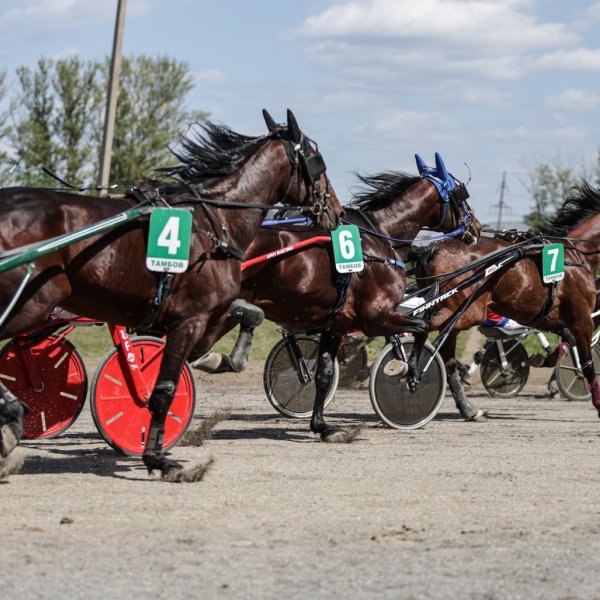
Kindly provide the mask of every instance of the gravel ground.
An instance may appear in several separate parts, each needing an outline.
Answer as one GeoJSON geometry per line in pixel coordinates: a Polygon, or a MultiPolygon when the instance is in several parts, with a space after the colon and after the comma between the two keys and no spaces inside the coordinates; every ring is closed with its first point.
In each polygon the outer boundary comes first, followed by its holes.
{"type": "Polygon", "coordinates": [[[329,409],[332,422],[343,425],[363,422],[366,426],[353,444],[330,445],[317,442],[304,421],[284,419],[272,410],[262,392],[261,364],[255,362],[245,374],[200,377],[196,420],[227,407],[231,412],[202,447],[177,447],[173,457],[189,465],[215,459],[204,480],[184,485],[150,479],[138,460],[117,455],[96,434],[88,408],[62,438],[22,445],[27,458],[21,472],[0,483],[4,512],[1,526],[2,598],[60,598],[324,598],[336,595],[347,598],[600,599],[600,525],[598,453],[600,421],[589,403],[571,403],[544,396],[547,373],[538,370],[519,399],[494,400],[475,382],[470,396],[491,414],[487,423],[462,423],[449,397],[437,418],[421,430],[407,432],[387,429],[374,417],[367,390],[341,390],[329,409]]]}

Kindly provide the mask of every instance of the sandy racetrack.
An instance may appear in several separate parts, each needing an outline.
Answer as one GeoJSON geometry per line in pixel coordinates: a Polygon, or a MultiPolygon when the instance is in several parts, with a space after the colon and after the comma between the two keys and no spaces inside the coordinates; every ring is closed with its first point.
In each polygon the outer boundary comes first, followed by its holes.
{"type": "Polygon", "coordinates": [[[366,390],[341,390],[328,413],[339,424],[366,423],[358,440],[349,445],[326,445],[315,440],[306,422],[284,419],[272,410],[262,391],[260,363],[254,363],[245,375],[203,376],[198,383],[198,418],[227,407],[232,415],[217,426],[212,438],[200,448],[176,447],[173,457],[189,464],[214,458],[214,465],[203,482],[177,485],[149,479],[138,460],[117,456],[95,433],[88,408],[64,437],[26,445],[27,459],[21,473],[0,484],[4,510],[1,528],[2,590],[3,598],[323,598],[333,596],[359,598],[600,598],[600,525],[598,457],[600,421],[591,405],[545,398],[544,372],[515,400],[493,400],[476,384],[470,395],[492,415],[486,424],[463,423],[448,398],[437,419],[420,431],[400,432],[383,428],[373,413],[366,390]]]}

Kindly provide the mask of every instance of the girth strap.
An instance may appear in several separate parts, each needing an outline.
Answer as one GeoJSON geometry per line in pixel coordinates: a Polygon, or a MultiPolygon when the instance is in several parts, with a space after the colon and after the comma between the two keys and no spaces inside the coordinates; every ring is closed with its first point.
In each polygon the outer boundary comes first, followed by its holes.
{"type": "Polygon", "coordinates": [[[174,274],[163,272],[160,276],[156,291],[144,318],[140,324],[134,330],[143,332],[151,330],[154,324],[156,317],[164,302],[171,294],[171,290],[174,274]]]}

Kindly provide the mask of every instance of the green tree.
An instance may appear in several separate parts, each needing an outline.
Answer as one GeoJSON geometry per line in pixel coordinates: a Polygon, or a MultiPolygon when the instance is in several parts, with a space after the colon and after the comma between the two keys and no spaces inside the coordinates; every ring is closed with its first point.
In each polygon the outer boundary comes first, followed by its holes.
{"type": "Polygon", "coordinates": [[[17,70],[17,76],[22,90],[11,103],[13,116],[15,123],[10,135],[10,139],[15,149],[23,182],[28,185],[41,184],[49,184],[49,179],[41,170],[42,165],[52,170],[58,166],[56,146],[52,136],[52,126],[51,122],[55,99],[52,92],[51,76],[52,62],[44,59],[39,59],[36,71],[21,66],[17,70]]]}
{"type": "MultiPolygon", "coordinates": [[[[142,56],[123,60],[120,80],[110,180],[119,185],[133,185],[154,169],[171,163],[173,159],[167,146],[184,132],[187,124],[193,120],[201,120],[207,117],[207,113],[198,112],[190,113],[184,110],[185,97],[194,87],[188,64],[165,57],[152,58],[142,56]]],[[[108,74],[108,61],[105,67],[108,74]]]]}
{"type": "MultiPolygon", "coordinates": [[[[13,183],[58,186],[57,181],[43,172],[44,167],[71,183],[86,186],[95,186],[99,171],[99,153],[103,129],[108,82],[109,62],[84,62],[75,57],[54,61],[40,58],[35,68],[21,67],[16,71],[20,88],[10,105],[13,125],[9,139],[13,150],[19,161],[19,171],[13,175],[13,183]]],[[[120,81],[110,182],[126,186],[134,185],[153,169],[170,161],[170,154],[167,145],[184,132],[186,122],[207,117],[205,113],[189,113],[184,110],[185,97],[194,88],[188,65],[165,57],[151,58],[142,56],[134,59],[124,58],[120,81]]]]}
{"type": "MultiPolygon", "coordinates": [[[[10,177],[10,173],[14,165],[10,161],[10,157],[7,151],[8,148],[7,143],[10,130],[8,123],[9,111],[3,109],[0,113],[0,138],[1,142],[0,147],[0,185],[4,185],[6,180],[10,177]]],[[[3,104],[7,96],[6,74],[6,70],[0,70],[0,105],[3,104]]]]}
{"type": "Polygon", "coordinates": [[[525,185],[534,202],[533,211],[523,217],[528,226],[535,228],[543,222],[545,216],[553,213],[560,207],[579,178],[571,167],[565,167],[559,159],[555,159],[554,164],[540,163],[533,167],[528,174],[529,178],[525,185]]]}

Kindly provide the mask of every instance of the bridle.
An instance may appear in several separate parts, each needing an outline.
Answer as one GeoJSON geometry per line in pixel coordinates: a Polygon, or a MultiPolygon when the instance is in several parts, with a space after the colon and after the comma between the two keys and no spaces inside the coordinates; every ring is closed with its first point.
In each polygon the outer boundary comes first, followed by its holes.
{"type": "Polygon", "coordinates": [[[426,228],[435,231],[440,231],[447,216],[449,209],[453,216],[453,233],[463,233],[462,239],[467,242],[470,241],[476,241],[474,236],[470,231],[470,227],[473,222],[473,212],[467,201],[469,194],[465,184],[456,179],[455,177],[448,173],[447,178],[443,180],[431,172],[423,172],[421,176],[429,181],[435,186],[442,204],[442,213],[438,225],[426,228]]]}
{"type": "Polygon", "coordinates": [[[279,123],[276,128],[268,133],[267,137],[280,139],[283,143],[289,160],[292,167],[286,193],[290,190],[294,176],[296,176],[297,186],[296,194],[298,203],[300,204],[302,181],[305,177],[308,181],[311,188],[312,205],[309,210],[302,211],[307,212],[314,218],[320,220],[324,212],[333,210],[331,204],[330,183],[326,174],[326,165],[316,143],[300,132],[300,140],[296,142],[291,139],[287,126],[279,123]],[[321,176],[325,176],[325,184],[324,189],[321,188],[321,176]]]}

